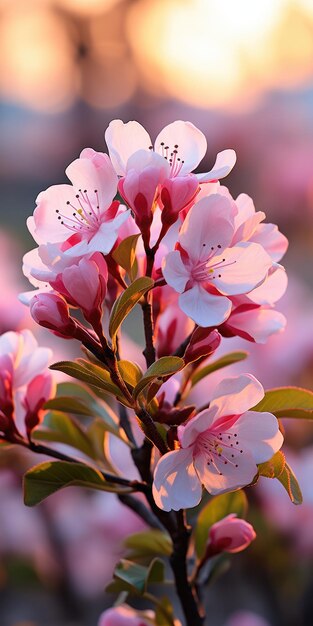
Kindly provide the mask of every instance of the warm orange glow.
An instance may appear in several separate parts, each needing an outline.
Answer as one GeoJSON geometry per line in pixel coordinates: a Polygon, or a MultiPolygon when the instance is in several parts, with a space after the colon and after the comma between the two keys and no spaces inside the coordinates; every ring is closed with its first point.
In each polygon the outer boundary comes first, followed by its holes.
{"type": "Polygon", "coordinates": [[[312,55],[303,36],[304,29],[300,27],[293,32],[293,24],[284,21],[289,9],[289,0],[265,0],[261,3],[255,3],[249,0],[192,0],[185,2],[178,0],[160,0],[148,3],[144,0],[140,0],[129,13],[128,30],[129,38],[146,84],[153,93],[166,93],[195,106],[234,106],[238,101],[241,109],[252,101],[270,85],[285,84],[281,80],[281,64],[277,58],[281,53],[273,44],[277,33],[283,32],[287,57],[292,57],[296,66],[305,64],[312,55]]]}
{"type": "Polygon", "coordinates": [[[98,16],[89,22],[89,36],[90,44],[87,60],[83,70],[83,82],[82,97],[90,104],[98,108],[112,108],[127,102],[133,95],[137,82],[136,73],[123,33],[123,21],[124,13],[122,8],[111,12],[109,15],[98,16]]]}
{"type": "Polygon", "coordinates": [[[73,12],[84,15],[90,15],[99,14],[108,11],[121,1],[119,0],[58,0],[59,6],[73,12]]]}
{"type": "Polygon", "coordinates": [[[78,83],[74,63],[74,55],[65,24],[59,16],[41,5],[28,3],[15,3],[7,6],[0,25],[0,90],[4,97],[15,100],[32,107],[48,111],[60,110],[66,108],[76,98],[78,83]]]}

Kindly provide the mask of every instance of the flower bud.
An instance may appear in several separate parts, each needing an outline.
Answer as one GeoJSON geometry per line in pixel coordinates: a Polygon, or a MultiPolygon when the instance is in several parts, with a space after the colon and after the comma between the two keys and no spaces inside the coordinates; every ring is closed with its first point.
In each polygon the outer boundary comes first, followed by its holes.
{"type": "Polygon", "coordinates": [[[221,336],[217,330],[211,330],[207,328],[198,327],[193,332],[189,343],[187,347],[183,358],[186,364],[186,365],[193,362],[197,361],[201,358],[207,358],[213,354],[220,344],[221,340],[221,336]]]}
{"type": "Polygon", "coordinates": [[[33,297],[30,304],[30,312],[34,320],[40,325],[49,329],[59,336],[71,338],[75,335],[76,327],[75,321],[70,317],[68,305],[65,300],[61,296],[51,293],[42,293],[33,297]]]}
{"type": "Polygon", "coordinates": [[[231,514],[212,525],[209,532],[209,544],[207,554],[209,556],[213,556],[222,552],[234,553],[242,551],[249,546],[252,541],[256,538],[256,534],[252,525],[244,520],[239,518],[235,514],[231,514]]]}
{"type": "Polygon", "coordinates": [[[68,267],[61,273],[51,285],[57,291],[64,297],[69,304],[81,309],[86,319],[92,323],[93,319],[100,321],[102,314],[102,305],[106,292],[108,274],[106,262],[101,254],[96,253],[90,258],[82,258],[79,262],[68,267]]]}
{"type": "Polygon", "coordinates": [[[36,376],[28,385],[23,402],[23,404],[26,410],[25,419],[25,424],[28,436],[32,430],[42,421],[44,413],[42,406],[54,395],[55,387],[52,375],[48,372],[36,376]]]}
{"type": "Polygon", "coordinates": [[[161,216],[162,224],[172,225],[177,219],[179,212],[183,210],[195,197],[199,188],[199,183],[195,175],[189,173],[189,175],[170,178],[165,181],[162,186],[161,199],[163,206],[161,216]]]}

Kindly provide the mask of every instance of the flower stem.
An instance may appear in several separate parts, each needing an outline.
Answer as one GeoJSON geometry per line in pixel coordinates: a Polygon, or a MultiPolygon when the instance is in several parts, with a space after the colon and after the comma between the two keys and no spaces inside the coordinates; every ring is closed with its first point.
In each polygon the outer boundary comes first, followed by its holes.
{"type": "Polygon", "coordinates": [[[185,524],[183,516],[183,511],[178,511],[177,516],[178,526],[177,533],[172,537],[173,541],[174,549],[170,559],[171,566],[174,574],[176,588],[185,616],[187,626],[203,626],[204,617],[200,615],[198,608],[196,599],[191,585],[188,579],[187,566],[187,554],[190,537],[190,530],[185,524]]]}

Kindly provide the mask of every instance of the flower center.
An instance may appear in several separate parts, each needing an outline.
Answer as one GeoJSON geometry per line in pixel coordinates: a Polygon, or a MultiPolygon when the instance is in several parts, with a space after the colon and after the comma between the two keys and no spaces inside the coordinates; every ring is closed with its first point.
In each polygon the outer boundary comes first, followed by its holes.
{"type": "MultiPolygon", "coordinates": [[[[169,177],[172,178],[178,176],[184,164],[184,160],[183,160],[177,155],[179,154],[178,149],[179,148],[178,144],[175,144],[172,149],[167,145],[163,142],[161,142],[158,149],[156,151],[162,155],[169,163],[171,167],[170,168],[170,173],[169,177]]],[[[153,150],[153,146],[150,146],[149,150],[153,150]]]]}
{"type": "MultiPolygon", "coordinates": [[[[226,262],[225,257],[215,262],[214,261],[214,257],[219,254],[219,250],[223,247],[219,244],[215,246],[211,246],[210,252],[206,259],[198,263],[192,270],[192,278],[197,282],[204,282],[213,280],[217,278],[222,278],[222,270],[236,263],[236,261],[226,262]]],[[[207,243],[202,243],[203,247],[207,246],[207,243]]]]}
{"type": "Polygon", "coordinates": [[[101,215],[98,191],[96,190],[92,193],[88,192],[87,189],[83,190],[79,189],[79,193],[76,194],[76,207],[69,199],[65,204],[73,210],[73,214],[68,215],[57,210],[56,211],[59,221],[71,231],[82,234],[87,234],[89,235],[97,230],[101,222],[101,215]]]}
{"type": "Polygon", "coordinates": [[[207,431],[198,438],[195,455],[204,454],[207,459],[207,465],[215,468],[219,475],[223,475],[223,467],[229,465],[235,469],[239,467],[237,461],[239,455],[243,454],[243,450],[241,448],[237,433],[223,432],[219,432],[215,433],[211,431],[207,431]]]}

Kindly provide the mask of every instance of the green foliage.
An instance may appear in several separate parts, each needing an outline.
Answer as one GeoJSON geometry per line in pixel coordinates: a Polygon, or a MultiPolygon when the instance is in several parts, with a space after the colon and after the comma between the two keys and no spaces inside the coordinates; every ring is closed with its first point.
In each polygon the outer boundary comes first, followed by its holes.
{"type": "MultiPolygon", "coordinates": [[[[45,407],[54,411],[60,411],[64,413],[69,413],[80,417],[79,424],[94,422],[94,418],[100,419],[104,429],[128,443],[127,439],[119,428],[119,420],[111,408],[104,400],[100,400],[89,390],[75,383],[62,383],[57,386],[57,396],[46,403],[45,407]],[[92,418],[86,420],[85,417],[92,418]]],[[[47,428],[51,427],[51,420],[46,417],[44,423],[47,428]]],[[[36,428],[36,433],[39,431],[36,428]]],[[[64,443],[68,443],[66,440],[64,443]]]]}
{"type": "Polygon", "coordinates": [[[130,551],[128,555],[129,559],[138,559],[156,555],[170,556],[173,550],[172,540],[167,533],[156,529],[152,529],[150,530],[144,531],[131,535],[125,540],[124,544],[130,551]]]}
{"type": "Polygon", "coordinates": [[[258,465],[258,471],[259,475],[269,478],[278,478],[282,473],[285,467],[286,463],[284,454],[280,450],[273,455],[271,459],[265,462],[258,465]]]}
{"type": "Polygon", "coordinates": [[[128,486],[119,485],[106,481],[101,472],[87,465],[75,462],[71,463],[59,461],[53,462],[45,462],[30,469],[24,476],[24,503],[28,506],[33,506],[39,503],[50,495],[63,488],[71,486],[77,486],[94,489],[122,494],[130,493],[135,490],[128,486]]]}
{"type": "Polygon", "coordinates": [[[298,505],[302,503],[303,499],[300,487],[296,478],[292,470],[289,465],[285,463],[284,469],[278,477],[277,477],[279,481],[283,486],[286,490],[289,496],[292,503],[298,505]]]}
{"type": "Polygon", "coordinates": [[[89,385],[96,394],[102,396],[101,391],[114,396],[121,402],[127,406],[129,406],[118,386],[112,382],[109,371],[102,367],[83,359],[78,359],[75,361],[63,361],[53,364],[50,369],[61,371],[66,374],[89,385]]]}
{"type": "Polygon", "coordinates": [[[238,517],[242,518],[246,516],[248,504],[244,491],[240,490],[235,492],[227,493],[213,497],[205,507],[201,511],[198,517],[194,533],[195,548],[197,556],[200,560],[204,556],[207,543],[209,530],[212,525],[226,516],[232,513],[237,514],[238,517]]]}
{"type": "Polygon", "coordinates": [[[119,297],[112,308],[109,324],[109,333],[112,340],[114,342],[116,334],[118,331],[120,326],[126,317],[139,301],[143,295],[149,291],[153,286],[154,282],[151,278],[144,276],[136,279],[119,297]]]}
{"type": "Polygon", "coordinates": [[[184,366],[184,362],[181,358],[174,356],[164,356],[150,366],[136,386],[133,393],[134,397],[137,398],[138,396],[147,386],[156,381],[162,384],[164,378],[169,377],[181,370],[184,366]]]}
{"type": "Polygon", "coordinates": [[[313,419],[313,392],[308,390],[297,387],[284,387],[280,388],[277,388],[266,391],[265,396],[252,410],[265,412],[266,411],[273,413],[278,418],[292,418],[313,419]]]}
{"type": "Polygon", "coordinates": [[[129,385],[130,387],[134,388],[142,377],[143,373],[140,367],[135,363],[128,361],[124,360],[120,360],[118,363],[118,368],[121,376],[125,383],[129,385]]]}
{"type": "Polygon", "coordinates": [[[132,594],[139,595],[144,595],[147,591],[147,589],[150,584],[161,583],[164,581],[164,563],[159,558],[153,559],[148,567],[138,564],[126,559],[122,559],[115,568],[113,582],[108,586],[106,590],[113,593],[119,593],[123,591],[127,591],[132,594]]]}
{"type": "Polygon", "coordinates": [[[113,258],[130,276],[131,280],[135,279],[137,273],[136,250],[137,243],[139,238],[140,234],[134,234],[124,239],[112,253],[113,258]]]}
{"type": "Polygon", "coordinates": [[[209,364],[202,368],[196,371],[191,378],[191,382],[192,386],[196,385],[198,382],[208,375],[218,370],[227,366],[243,360],[247,358],[248,353],[243,351],[230,353],[218,359],[214,362],[209,364]]]}
{"type": "Polygon", "coordinates": [[[175,626],[175,618],[172,605],[167,597],[163,597],[156,606],[155,615],[155,622],[156,626],[175,626]]]}

